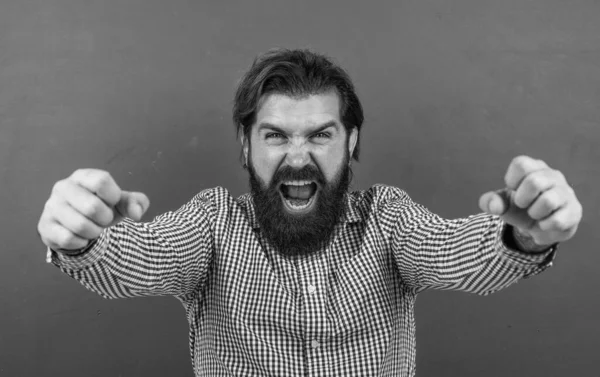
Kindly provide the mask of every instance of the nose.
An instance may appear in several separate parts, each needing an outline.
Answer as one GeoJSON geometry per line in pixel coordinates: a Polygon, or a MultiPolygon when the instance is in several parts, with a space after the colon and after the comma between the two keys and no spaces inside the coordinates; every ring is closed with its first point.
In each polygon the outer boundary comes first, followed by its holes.
{"type": "Polygon", "coordinates": [[[286,159],[286,164],[293,168],[302,168],[310,162],[310,154],[308,149],[305,143],[301,142],[291,142],[287,152],[286,159]]]}

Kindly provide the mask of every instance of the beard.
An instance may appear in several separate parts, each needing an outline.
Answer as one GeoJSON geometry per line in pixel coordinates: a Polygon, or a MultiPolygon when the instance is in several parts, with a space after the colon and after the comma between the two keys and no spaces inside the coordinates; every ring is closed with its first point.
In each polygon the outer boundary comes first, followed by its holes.
{"type": "Polygon", "coordinates": [[[314,253],[325,247],[331,239],[334,229],[344,212],[345,206],[345,199],[351,178],[351,169],[349,165],[349,156],[346,155],[344,163],[333,179],[328,182],[319,168],[312,165],[297,169],[286,166],[276,171],[268,187],[256,174],[251,162],[248,167],[251,192],[255,207],[257,219],[261,228],[261,233],[272,246],[280,253],[285,256],[302,256],[314,253]],[[317,183],[317,188],[314,199],[316,201],[309,212],[301,214],[291,214],[285,208],[284,200],[280,188],[282,182],[294,180],[310,180],[317,183]]]}

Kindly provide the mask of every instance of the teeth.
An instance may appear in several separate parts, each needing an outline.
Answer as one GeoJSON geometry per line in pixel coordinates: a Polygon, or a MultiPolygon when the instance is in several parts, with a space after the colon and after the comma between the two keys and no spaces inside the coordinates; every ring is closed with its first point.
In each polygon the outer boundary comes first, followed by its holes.
{"type": "Polygon", "coordinates": [[[311,203],[309,202],[305,203],[307,204],[301,205],[297,205],[292,203],[288,201],[289,206],[295,209],[303,209],[307,207],[311,203]]]}
{"type": "Polygon", "coordinates": [[[306,204],[301,205],[297,205],[287,200],[286,201],[289,206],[295,210],[301,210],[306,208],[312,203],[313,199],[314,198],[310,198],[307,202],[306,204]]]}
{"type": "Polygon", "coordinates": [[[287,181],[282,183],[289,186],[302,186],[311,184],[313,182],[306,180],[295,180],[293,181],[287,181]]]}

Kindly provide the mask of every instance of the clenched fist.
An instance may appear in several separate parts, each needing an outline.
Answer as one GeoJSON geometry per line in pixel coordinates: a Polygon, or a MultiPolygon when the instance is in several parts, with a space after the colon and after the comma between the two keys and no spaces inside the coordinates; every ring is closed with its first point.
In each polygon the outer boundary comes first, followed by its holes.
{"type": "Polygon", "coordinates": [[[38,224],[38,231],[42,240],[47,246],[56,251],[66,252],[83,248],[87,246],[90,240],[96,239],[104,229],[117,223],[126,217],[139,221],[149,206],[149,198],[142,193],[122,191],[110,175],[105,171],[93,169],[81,169],[74,172],[71,176],[56,183],[49,198],[46,203],[38,224]]]}
{"type": "Polygon", "coordinates": [[[494,192],[489,192],[481,196],[479,203],[480,208],[485,212],[501,216],[505,222],[516,228],[521,235],[530,238],[538,245],[549,245],[570,239],[575,233],[582,217],[582,207],[575,194],[562,173],[549,167],[545,162],[525,156],[519,156],[512,160],[504,178],[506,189],[494,192]]]}

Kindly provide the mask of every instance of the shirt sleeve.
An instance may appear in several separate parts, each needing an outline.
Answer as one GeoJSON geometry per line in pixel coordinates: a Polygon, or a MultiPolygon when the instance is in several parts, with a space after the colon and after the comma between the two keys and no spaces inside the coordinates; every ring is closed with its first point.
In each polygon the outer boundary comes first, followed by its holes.
{"type": "Polygon", "coordinates": [[[118,298],[142,296],[164,295],[183,296],[197,292],[205,280],[212,256],[213,244],[213,229],[214,209],[207,192],[202,192],[176,211],[167,212],[146,223],[139,223],[127,218],[112,227],[105,229],[98,239],[83,253],[71,256],[48,249],[48,261],[89,289],[106,298],[118,298]]]}
{"type": "Polygon", "coordinates": [[[551,266],[556,253],[556,245],[545,252],[535,253],[527,253],[508,247],[503,234],[511,229],[499,217],[482,213],[464,218],[447,220],[429,211],[423,206],[412,201],[405,192],[400,192],[384,205],[384,215],[382,221],[388,224],[392,251],[399,271],[404,282],[419,292],[430,288],[457,290],[486,295],[507,287],[525,278],[538,274],[551,266]]]}

